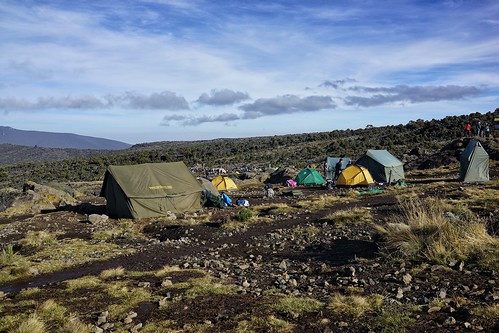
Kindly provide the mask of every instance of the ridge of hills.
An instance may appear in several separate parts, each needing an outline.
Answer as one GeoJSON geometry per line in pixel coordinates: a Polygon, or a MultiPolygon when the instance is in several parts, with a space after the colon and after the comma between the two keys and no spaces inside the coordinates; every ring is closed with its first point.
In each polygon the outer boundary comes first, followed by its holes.
{"type": "MultiPolygon", "coordinates": [[[[476,113],[460,116],[449,116],[439,120],[434,119],[427,121],[419,119],[406,124],[360,129],[335,130],[330,132],[309,133],[247,138],[203,140],[199,141],[157,142],[138,144],[121,151],[101,150],[53,149],[46,148],[0,145],[0,187],[9,186],[20,186],[28,180],[43,183],[54,181],[89,181],[102,180],[108,165],[120,165],[159,162],[183,161],[190,167],[223,167],[228,170],[254,168],[267,169],[279,166],[295,166],[300,168],[310,164],[320,164],[326,156],[346,156],[355,160],[369,149],[386,149],[403,161],[408,169],[425,169],[457,162],[460,153],[467,143],[465,125],[469,122],[474,126],[479,120],[492,126],[494,118],[494,111],[483,114],[476,113]]],[[[499,160],[499,139],[483,139],[483,146],[489,153],[491,160],[499,160]]]]}
{"type": "Polygon", "coordinates": [[[15,129],[11,127],[4,126],[0,126],[0,144],[8,144],[24,146],[51,148],[80,149],[116,150],[127,149],[132,145],[126,143],[114,140],[81,135],[69,133],[58,133],[15,129]]]}

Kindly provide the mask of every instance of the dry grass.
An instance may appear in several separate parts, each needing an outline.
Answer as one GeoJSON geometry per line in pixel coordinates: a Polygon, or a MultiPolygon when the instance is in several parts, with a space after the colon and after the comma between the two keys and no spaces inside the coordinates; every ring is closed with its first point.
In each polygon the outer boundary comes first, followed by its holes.
{"type": "Polygon", "coordinates": [[[348,296],[337,293],[335,293],[332,298],[332,301],[328,305],[328,309],[335,314],[340,315],[348,315],[356,317],[359,317],[365,313],[371,311],[373,311],[381,307],[382,303],[382,295],[370,295],[366,297],[357,295],[348,295],[348,296]]]}
{"type": "Polygon", "coordinates": [[[31,314],[25,321],[21,322],[17,328],[12,332],[17,333],[43,333],[48,332],[46,328],[45,323],[35,314],[31,314]]]}
{"type": "Polygon", "coordinates": [[[320,210],[342,203],[354,200],[356,200],[352,197],[344,197],[328,195],[320,195],[311,199],[299,201],[297,204],[300,208],[314,210],[320,210]]]}
{"type": "Polygon", "coordinates": [[[333,213],[324,216],[321,220],[334,223],[335,224],[358,223],[369,223],[373,220],[370,212],[367,208],[363,208],[359,207],[360,208],[355,208],[344,210],[337,211],[333,213]]]}
{"type": "Polygon", "coordinates": [[[45,231],[28,231],[25,237],[20,241],[23,245],[35,247],[39,247],[43,245],[48,245],[56,243],[56,238],[58,234],[59,233],[53,233],[45,231]]]}
{"type": "Polygon", "coordinates": [[[287,214],[291,213],[296,212],[297,209],[288,205],[289,204],[281,203],[272,203],[268,204],[265,204],[252,207],[252,208],[257,214],[261,214],[265,211],[267,215],[278,215],[287,214]]]}
{"type": "Polygon", "coordinates": [[[491,304],[493,305],[485,306],[481,306],[474,309],[473,310],[473,314],[483,318],[497,320],[498,317],[499,319],[499,304],[491,304]]]}
{"type": "Polygon", "coordinates": [[[125,270],[122,266],[105,270],[103,270],[99,275],[99,276],[101,279],[106,280],[112,279],[117,277],[121,277],[125,275],[125,270]]]}
{"type": "Polygon", "coordinates": [[[101,285],[102,281],[98,278],[94,276],[86,276],[76,279],[68,280],[64,283],[66,283],[66,289],[69,293],[78,289],[89,288],[95,288],[101,285]]]}
{"type": "Polygon", "coordinates": [[[386,226],[376,226],[377,231],[385,239],[385,247],[390,253],[400,257],[416,259],[424,258],[431,261],[445,264],[456,260],[479,259],[491,265],[490,269],[497,269],[497,251],[499,247],[499,240],[491,236],[487,232],[485,224],[464,207],[446,204],[438,199],[428,199],[426,200],[411,200],[402,202],[402,214],[391,217],[393,221],[386,226]]]}
{"type": "Polygon", "coordinates": [[[285,333],[293,331],[294,325],[284,320],[275,317],[271,315],[266,317],[252,317],[248,320],[246,319],[238,321],[238,325],[234,332],[237,333],[253,333],[257,332],[280,333],[285,333]]]}
{"type": "Polygon", "coordinates": [[[155,273],[154,275],[158,277],[160,277],[167,276],[169,273],[181,271],[181,269],[180,267],[175,265],[173,266],[165,265],[165,266],[156,272],[155,273]]]}

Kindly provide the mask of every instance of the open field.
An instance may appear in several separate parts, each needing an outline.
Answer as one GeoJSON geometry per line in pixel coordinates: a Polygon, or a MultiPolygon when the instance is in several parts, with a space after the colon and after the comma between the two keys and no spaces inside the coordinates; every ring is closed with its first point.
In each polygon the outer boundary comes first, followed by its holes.
{"type": "Polygon", "coordinates": [[[98,192],[101,183],[67,183],[77,195],[74,204],[57,209],[34,214],[0,217],[0,314],[0,332],[383,332],[493,332],[499,329],[498,261],[499,199],[498,162],[491,161],[492,182],[484,184],[464,184],[457,181],[458,165],[408,172],[406,186],[385,187],[382,193],[365,193],[358,189],[337,188],[330,191],[317,187],[303,187],[301,197],[284,196],[280,190],[273,200],[263,199],[263,185],[253,182],[231,195],[234,199],[247,198],[251,207],[206,208],[199,212],[175,216],[137,220],[92,218],[96,214],[105,214],[105,201],[91,194],[98,192]]]}

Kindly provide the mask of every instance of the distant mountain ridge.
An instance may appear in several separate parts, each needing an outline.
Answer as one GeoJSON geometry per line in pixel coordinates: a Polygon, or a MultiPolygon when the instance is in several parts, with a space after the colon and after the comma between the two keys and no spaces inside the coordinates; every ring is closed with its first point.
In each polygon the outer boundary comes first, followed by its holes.
{"type": "Polygon", "coordinates": [[[0,144],[8,144],[26,146],[34,146],[46,148],[81,149],[110,150],[123,150],[131,147],[130,144],[114,140],[80,135],[69,133],[61,133],[47,132],[28,130],[20,130],[5,126],[0,126],[0,144]]]}

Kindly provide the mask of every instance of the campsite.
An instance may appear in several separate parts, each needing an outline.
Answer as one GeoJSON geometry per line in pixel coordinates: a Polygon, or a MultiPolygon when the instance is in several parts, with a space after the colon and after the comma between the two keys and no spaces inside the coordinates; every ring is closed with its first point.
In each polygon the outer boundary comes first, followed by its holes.
{"type": "Polygon", "coordinates": [[[318,156],[317,162],[233,171],[220,175],[202,171],[188,172],[194,165],[182,162],[144,163],[108,167],[102,180],[52,182],[25,182],[23,191],[3,190],[0,217],[0,314],[0,332],[428,332],[493,332],[499,329],[498,259],[499,201],[499,182],[498,139],[489,138],[477,140],[461,139],[447,144],[433,154],[401,161],[402,155],[394,156],[391,149],[368,149],[348,153],[354,163],[344,168],[333,189],[326,188],[321,162],[344,155],[318,156]],[[207,192],[229,195],[233,205],[201,207],[200,197],[207,192]],[[265,196],[264,185],[271,183],[276,194],[271,199],[265,196]],[[236,205],[239,200],[248,200],[249,207],[236,205]],[[289,180],[296,180],[296,187],[287,186],[289,180]]]}

